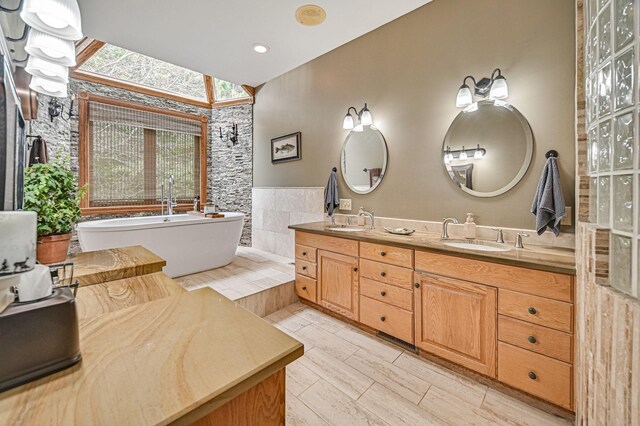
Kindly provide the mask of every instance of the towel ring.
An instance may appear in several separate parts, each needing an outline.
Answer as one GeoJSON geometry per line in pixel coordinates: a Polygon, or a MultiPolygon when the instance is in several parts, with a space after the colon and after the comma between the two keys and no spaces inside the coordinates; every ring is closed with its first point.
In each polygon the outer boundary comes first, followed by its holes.
{"type": "Polygon", "coordinates": [[[545,155],[545,156],[547,159],[551,157],[559,158],[558,157],[558,152],[555,150],[549,150],[545,155]]]}

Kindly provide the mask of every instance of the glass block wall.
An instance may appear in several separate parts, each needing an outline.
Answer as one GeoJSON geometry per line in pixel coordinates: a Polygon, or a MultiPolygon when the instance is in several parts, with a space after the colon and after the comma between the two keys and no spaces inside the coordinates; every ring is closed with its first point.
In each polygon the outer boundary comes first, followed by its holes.
{"type": "Polygon", "coordinates": [[[585,63],[586,116],[588,141],[588,173],[590,177],[590,221],[611,229],[609,278],[611,285],[632,296],[640,297],[639,279],[640,255],[639,244],[640,216],[638,137],[639,133],[638,65],[640,32],[638,28],[639,0],[585,0],[585,28],[586,32],[585,63]]]}

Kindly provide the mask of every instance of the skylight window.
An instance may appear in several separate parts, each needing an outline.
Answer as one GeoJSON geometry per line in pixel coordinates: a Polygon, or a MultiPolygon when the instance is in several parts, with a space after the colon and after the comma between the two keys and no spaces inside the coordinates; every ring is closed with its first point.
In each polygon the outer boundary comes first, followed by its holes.
{"type": "Polygon", "coordinates": [[[214,95],[216,102],[239,99],[250,97],[241,85],[216,78],[214,78],[214,89],[215,93],[214,95]]]}
{"type": "MultiPolygon", "coordinates": [[[[113,79],[198,100],[207,101],[207,93],[203,74],[112,45],[106,44],[78,68],[82,71],[96,74],[113,79]]],[[[235,94],[235,89],[226,89],[226,85],[222,93],[230,95],[235,94]]],[[[247,97],[241,86],[233,85],[238,87],[247,97]]]]}

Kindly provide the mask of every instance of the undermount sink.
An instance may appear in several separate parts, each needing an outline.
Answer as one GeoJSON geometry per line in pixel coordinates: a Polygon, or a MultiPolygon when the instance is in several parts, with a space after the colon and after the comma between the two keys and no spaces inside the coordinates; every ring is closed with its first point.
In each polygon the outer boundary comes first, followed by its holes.
{"type": "Polygon", "coordinates": [[[341,225],[343,226],[337,225],[335,226],[331,226],[326,228],[326,230],[330,231],[345,232],[361,232],[366,231],[366,228],[362,227],[347,226],[341,225]]]}
{"type": "Polygon", "coordinates": [[[491,245],[483,242],[477,241],[470,242],[462,241],[451,241],[442,243],[445,245],[456,248],[479,251],[496,252],[503,252],[511,250],[508,246],[491,245]]]}

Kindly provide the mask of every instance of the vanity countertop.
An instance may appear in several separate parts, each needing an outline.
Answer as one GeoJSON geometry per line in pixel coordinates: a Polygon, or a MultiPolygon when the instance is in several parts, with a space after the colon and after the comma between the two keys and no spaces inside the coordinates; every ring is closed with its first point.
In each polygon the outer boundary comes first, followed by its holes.
{"type": "Polygon", "coordinates": [[[73,367],[7,391],[0,394],[0,424],[189,424],[261,382],[303,354],[303,345],[263,320],[211,289],[205,288],[194,291],[181,293],[85,319],[80,322],[80,346],[83,359],[73,367]]]}
{"type": "Polygon", "coordinates": [[[379,244],[384,244],[399,247],[443,253],[467,258],[487,261],[514,266],[518,266],[545,271],[575,275],[576,270],[575,263],[575,253],[573,249],[560,247],[525,244],[525,249],[515,249],[512,242],[504,245],[511,250],[502,252],[477,251],[446,246],[437,234],[420,233],[416,232],[408,236],[391,234],[378,228],[374,231],[351,232],[333,231],[327,229],[329,225],[324,222],[309,223],[289,226],[293,230],[379,244]]]}
{"type": "Polygon", "coordinates": [[[74,278],[78,279],[80,286],[91,285],[153,273],[162,271],[163,267],[166,266],[166,261],[142,246],[132,246],[127,247],[71,254],[66,262],[74,262],[74,278]]]}

